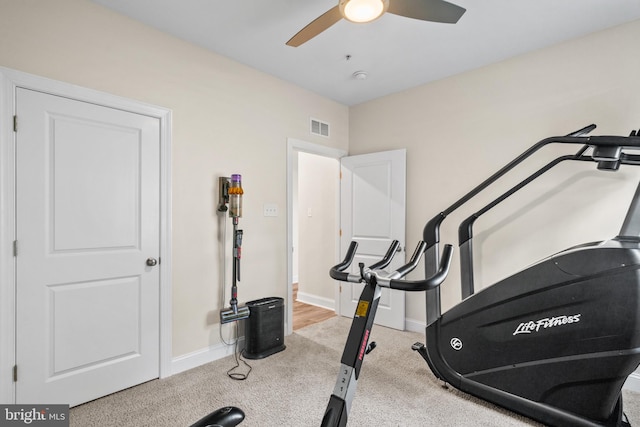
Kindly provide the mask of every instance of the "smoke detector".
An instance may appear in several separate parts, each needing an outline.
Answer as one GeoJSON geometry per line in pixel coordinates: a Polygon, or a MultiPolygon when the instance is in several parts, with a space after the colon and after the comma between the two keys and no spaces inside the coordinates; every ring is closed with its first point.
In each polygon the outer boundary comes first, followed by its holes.
{"type": "Polygon", "coordinates": [[[365,71],[357,71],[352,74],[352,77],[357,80],[366,80],[368,76],[368,73],[365,71]]]}

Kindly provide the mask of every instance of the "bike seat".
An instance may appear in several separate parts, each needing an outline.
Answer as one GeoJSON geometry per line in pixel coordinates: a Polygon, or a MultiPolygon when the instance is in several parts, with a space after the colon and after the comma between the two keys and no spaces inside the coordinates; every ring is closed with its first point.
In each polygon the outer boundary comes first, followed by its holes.
{"type": "Polygon", "coordinates": [[[234,427],[241,423],[244,419],[245,415],[243,411],[236,407],[223,407],[209,414],[190,426],[191,427],[234,427]]]}

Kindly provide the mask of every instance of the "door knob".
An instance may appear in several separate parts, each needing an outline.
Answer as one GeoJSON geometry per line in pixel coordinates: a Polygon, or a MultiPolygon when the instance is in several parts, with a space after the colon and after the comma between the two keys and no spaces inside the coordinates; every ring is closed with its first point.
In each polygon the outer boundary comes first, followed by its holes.
{"type": "Polygon", "coordinates": [[[148,258],[146,261],[146,265],[149,266],[153,266],[157,265],[158,261],[154,258],[148,258]]]}

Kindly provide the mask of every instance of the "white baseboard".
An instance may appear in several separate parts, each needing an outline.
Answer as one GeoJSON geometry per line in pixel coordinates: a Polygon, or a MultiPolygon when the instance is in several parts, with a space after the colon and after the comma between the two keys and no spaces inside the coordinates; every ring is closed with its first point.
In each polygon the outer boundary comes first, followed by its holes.
{"type": "Polygon", "coordinates": [[[330,310],[335,311],[335,303],[334,299],[319,296],[302,292],[297,292],[297,301],[307,304],[330,310]]]}
{"type": "Polygon", "coordinates": [[[426,322],[413,319],[405,318],[405,330],[412,332],[416,332],[424,334],[425,332],[425,323],[426,322]]]}
{"type": "MultiPolygon", "coordinates": [[[[213,346],[212,346],[183,355],[173,358],[171,362],[171,375],[177,374],[197,367],[234,354],[236,347],[235,345],[227,345],[223,343],[213,346]]],[[[244,337],[240,337],[238,344],[239,352],[244,348],[244,337]]],[[[235,338],[233,342],[235,343],[235,338]]]]}

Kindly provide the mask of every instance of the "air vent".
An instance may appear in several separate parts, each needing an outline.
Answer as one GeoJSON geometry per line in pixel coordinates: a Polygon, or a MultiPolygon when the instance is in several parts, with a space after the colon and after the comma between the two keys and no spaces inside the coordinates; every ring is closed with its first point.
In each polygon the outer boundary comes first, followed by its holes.
{"type": "Polygon", "coordinates": [[[311,134],[317,135],[325,137],[329,137],[329,123],[323,122],[316,119],[311,118],[311,134]]]}

